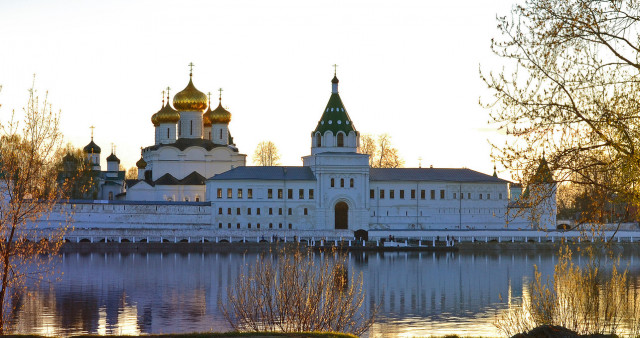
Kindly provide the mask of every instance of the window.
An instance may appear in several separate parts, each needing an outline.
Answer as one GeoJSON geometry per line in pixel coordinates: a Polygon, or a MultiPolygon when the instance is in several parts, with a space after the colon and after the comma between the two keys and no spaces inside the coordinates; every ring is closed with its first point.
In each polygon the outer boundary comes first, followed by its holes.
{"type": "Polygon", "coordinates": [[[306,208],[304,208],[304,215],[308,215],[308,209],[306,208]]]}
{"type": "Polygon", "coordinates": [[[219,226],[220,230],[222,228],[222,224],[220,221],[219,226]]]}
{"type": "Polygon", "coordinates": [[[405,197],[404,190],[401,190],[399,191],[400,195],[400,199],[404,199],[405,197]]]}
{"type": "Polygon", "coordinates": [[[257,229],[260,229],[260,223],[257,223],[256,226],[257,229]]]}
{"type": "Polygon", "coordinates": [[[240,229],[240,223],[237,223],[237,229],[240,229]]]}
{"type": "Polygon", "coordinates": [[[218,209],[218,214],[221,215],[223,214],[223,209],[221,208],[218,209]]]}
{"type": "Polygon", "coordinates": [[[311,200],[315,199],[314,198],[314,191],[313,189],[309,189],[309,197],[307,197],[311,200]]]}
{"type": "Polygon", "coordinates": [[[219,188],[217,190],[217,198],[220,198],[218,199],[222,198],[222,190],[223,189],[219,188]]]}
{"type": "Polygon", "coordinates": [[[354,180],[352,177],[350,180],[350,188],[353,188],[354,186],[354,180]]]}
{"type": "Polygon", "coordinates": [[[316,146],[319,147],[321,146],[321,136],[318,132],[316,135],[316,146]]]}
{"type": "Polygon", "coordinates": [[[190,135],[193,135],[193,120],[191,120],[190,123],[190,135]]]}
{"type": "Polygon", "coordinates": [[[223,137],[222,134],[222,129],[220,129],[219,132],[219,138],[221,141],[223,137]]]}
{"type": "Polygon", "coordinates": [[[248,189],[247,192],[247,197],[248,199],[252,199],[253,198],[252,189],[248,189]]]}
{"type": "Polygon", "coordinates": [[[269,223],[269,227],[270,229],[273,228],[273,224],[271,223],[269,223]]]}
{"type": "Polygon", "coordinates": [[[273,191],[272,189],[268,189],[268,199],[272,199],[273,197],[273,191]]]}
{"type": "Polygon", "coordinates": [[[490,195],[491,194],[487,193],[486,199],[491,199],[490,195]]]}
{"type": "Polygon", "coordinates": [[[292,189],[288,189],[287,194],[288,198],[287,196],[288,199],[293,199],[293,191],[292,189]]]}
{"type": "Polygon", "coordinates": [[[384,190],[380,190],[379,193],[379,197],[380,199],[384,199],[384,194],[385,196],[384,190]]]}
{"type": "Polygon", "coordinates": [[[170,136],[170,130],[171,129],[167,128],[167,138],[171,137],[170,136]]]}
{"type": "Polygon", "coordinates": [[[259,215],[261,214],[261,209],[260,208],[256,208],[256,214],[259,215]]]}
{"type": "Polygon", "coordinates": [[[228,227],[230,230],[231,226],[231,223],[228,223],[228,227]]]}
{"type": "Polygon", "coordinates": [[[460,199],[464,199],[464,193],[460,193],[460,199]]]}
{"type": "Polygon", "coordinates": [[[248,223],[248,229],[251,229],[251,223],[248,223]]]}
{"type": "Polygon", "coordinates": [[[282,229],[282,223],[279,223],[279,228],[282,229]]]}
{"type": "Polygon", "coordinates": [[[180,138],[181,134],[181,132],[182,126],[181,128],[182,121],[179,121],[178,135],[180,138]]]}
{"type": "Polygon", "coordinates": [[[483,198],[483,196],[480,192],[479,197],[479,199],[482,200],[483,198]]]}
{"type": "Polygon", "coordinates": [[[278,214],[281,215],[283,214],[282,209],[283,208],[279,208],[278,214]]]}
{"type": "Polygon", "coordinates": [[[185,197],[185,202],[189,202],[189,198],[187,197],[185,197]]]}
{"type": "Polygon", "coordinates": [[[375,191],[374,189],[370,189],[370,199],[374,199],[375,197],[375,191]]]}
{"type": "Polygon", "coordinates": [[[290,229],[292,229],[292,225],[290,222],[288,225],[289,230],[290,229]]]}
{"type": "Polygon", "coordinates": [[[344,134],[342,133],[338,133],[337,136],[337,146],[340,147],[344,147],[344,134]]]}
{"type": "Polygon", "coordinates": [[[233,189],[229,188],[227,190],[227,198],[230,199],[232,198],[232,190],[233,189]]]}
{"type": "Polygon", "coordinates": [[[271,208],[269,208],[269,215],[273,215],[273,209],[271,208]]]}
{"type": "Polygon", "coordinates": [[[229,215],[231,215],[232,214],[231,209],[232,208],[228,208],[227,213],[229,215]]]}
{"type": "Polygon", "coordinates": [[[239,208],[237,208],[237,215],[240,215],[241,213],[241,209],[239,208]]]}
{"type": "Polygon", "coordinates": [[[343,188],[344,186],[344,179],[341,178],[340,181],[340,187],[343,188]]]}
{"type": "Polygon", "coordinates": [[[282,199],[283,197],[283,189],[278,189],[278,199],[282,199]]]}
{"type": "Polygon", "coordinates": [[[292,215],[292,208],[288,208],[288,215],[292,215]]]}
{"type": "Polygon", "coordinates": [[[502,197],[502,193],[499,193],[499,199],[500,199],[504,198],[502,197]]]}
{"type": "Polygon", "coordinates": [[[413,189],[411,191],[411,199],[415,199],[416,197],[416,191],[417,190],[413,189]]]}
{"type": "Polygon", "coordinates": [[[445,190],[440,190],[440,199],[445,199],[445,190]]]}
{"type": "Polygon", "coordinates": [[[199,202],[200,201],[200,197],[198,196],[196,196],[195,199],[196,202],[199,202]]]}
{"type": "Polygon", "coordinates": [[[457,193],[453,193],[453,199],[457,199],[457,193]]]}
{"type": "Polygon", "coordinates": [[[390,190],[389,194],[389,198],[392,199],[396,198],[395,197],[395,192],[394,190],[390,190]]]}
{"type": "Polygon", "coordinates": [[[243,191],[242,189],[237,189],[237,197],[238,199],[242,199],[243,191]]]}
{"type": "Polygon", "coordinates": [[[330,181],[330,187],[334,187],[335,186],[335,182],[334,178],[331,178],[330,181]]]}
{"type": "Polygon", "coordinates": [[[304,189],[299,189],[299,197],[297,198],[301,199],[304,199],[304,189]]]}
{"type": "Polygon", "coordinates": [[[247,215],[251,215],[252,213],[252,212],[251,208],[247,208],[247,215]]]}

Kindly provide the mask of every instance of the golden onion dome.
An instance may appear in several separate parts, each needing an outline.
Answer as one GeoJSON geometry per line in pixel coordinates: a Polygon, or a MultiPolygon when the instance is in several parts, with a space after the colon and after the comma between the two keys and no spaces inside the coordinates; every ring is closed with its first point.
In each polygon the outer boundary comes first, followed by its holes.
{"type": "Polygon", "coordinates": [[[231,113],[224,108],[222,107],[221,102],[220,102],[217,108],[207,114],[206,114],[208,118],[211,122],[213,124],[227,124],[230,122],[231,118],[231,113]]]}
{"type": "Polygon", "coordinates": [[[151,118],[151,122],[153,123],[154,127],[160,126],[159,125],[159,123],[157,121],[157,117],[158,113],[154,113],[156,114],[153,114],[151,118]]]}
{"type": "Polygon", "coordinates": [[[136,163],[137,168],[140,169],[145,169],[147,165],[146,160],[145,162],[142,156],[136,163]]]}
{"type": "Polygon", "coordinates": [[[164,123],[171,123],[175,124],[179,121],[180,117],[179,113],[171,107],[169,103],[167,101],[167,104],[157,113],[155,114],[157,115],[156,120],[158,124],[158,125],[164,123]]]}
{"type": "Polygon", "coordinates": [[[209,114],[213,111],[211,111],[210,107],[209,107],[206,112],[203,113],[203,125],[206,127],[211,127],[212,123],[209,117],[209,114]]]}
{"type": "Polygon", "coordinates": [[[176,110],[181,111],[204,111],[207,107],[207,96],[203,93],[196,89],[193,83],[191,77],[189,82],[185,89],[175,95],[173,99],[173,104],[176,110]]]}

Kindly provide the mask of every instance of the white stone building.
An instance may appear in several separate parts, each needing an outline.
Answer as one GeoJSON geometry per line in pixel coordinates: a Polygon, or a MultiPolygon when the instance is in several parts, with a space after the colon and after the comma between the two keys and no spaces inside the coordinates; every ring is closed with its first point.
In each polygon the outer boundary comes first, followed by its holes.
{"type": "MultiPolygon", "coordinates": [[[[210,230],[222,234],[254,235],[269,231],[280,234],[296,234],[319,232],[349,235],[357,231],[403,231],[513,229],[526,228],[532,223],[528,217],[537,213],[527,211],[527,206],[510,198],[510,181],[464,168],[369,168],[369,155],[359,153],[360,137],[339,95],[338,80],[334,75],[330,98],[315,129],[310,134],[310,155],[303,157],[302,166],[262,167],[245,166],[246,155],[239,153],[229,132],[230,113],[220,105],[212,111],[206,95],[195,89],[191,78],[187,87],[173,97],[173,108],[168,102],[151,118],[155,128],[155,144],[142,149],[142,157],[137,163],[140,177],[127,183],[126,193],[119,195],[129,203],[154,203],[165,208],[168,203],[194,203],[207,216],[191,222],[201,230],[205,219],[210,230]],[[204,202],[208,207],[199,206],[204,202]]],[[[552,214],[539,217],[535,226],[555,228],[555,187],[545,162],[546,176],[540,183],[551,193],[546,203],[552,214]]],[[[123,219],[128,219],[133,209],[122,206],[123,219]]]]}

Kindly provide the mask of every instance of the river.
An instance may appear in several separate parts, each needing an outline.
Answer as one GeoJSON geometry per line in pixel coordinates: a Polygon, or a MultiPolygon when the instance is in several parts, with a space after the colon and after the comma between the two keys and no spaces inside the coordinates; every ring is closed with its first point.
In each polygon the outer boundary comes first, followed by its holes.
{"type": "MultiPolygon", "coordinates": [[[[53,277],[39,283],[29,283],[19,311],[15,317],[16,332],[48,335],[169,333],[207,331],[229,331],[230,327],[219,311],[218,302],[225,299],[226,290],[234,281],[242,267],[255,261],[257,253],[139,253],[131,254],[109,253],[65,253],[55,261],[56,272],[53,277]]],[[[524,286],[533,278],[534,264],[545,274],[551,274],[557,258],[553,250],[529,251],[512,250],[499,252],[440,252],[352,252],[348,258],[349,270],[357,274],[362,273],[367,300],[366,310],[379,306],[376,322],[368,332],[368,337],[386,337],[425,336],[450,334],[484,336],[497,336],[498,332],[493,324],[497,313],[521,299],[524,286]]],[[[628,262],[634,275],[638,275],[636,264],[639,260],[636,253],[623,255],[622,262],[628,262]]]]}

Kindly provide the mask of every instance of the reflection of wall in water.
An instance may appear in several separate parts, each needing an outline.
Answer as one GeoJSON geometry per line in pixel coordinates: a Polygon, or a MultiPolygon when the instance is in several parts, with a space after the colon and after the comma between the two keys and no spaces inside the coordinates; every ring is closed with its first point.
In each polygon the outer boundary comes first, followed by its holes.
{"type": "Polygon", "coordinates": [[[485,312],[488,306],[501,302],[500,295],[505,303],[511,286],[511,297],[521,297],[523,281],[533,276],[533,265],[537,263],[543,273],[553,273],[553,259],[552,254],[510,255],[440,253],[408,253],[386,252],[384,253],[352,253],[352,261],[357,270],[363,272],[369,307],[373,303],[381,303],[380,314],[408,314],[420,316],[437,316],[443,314],[468,315],[485,312]],[[361,261],[367,262],[362,266],[361,261]]]}

